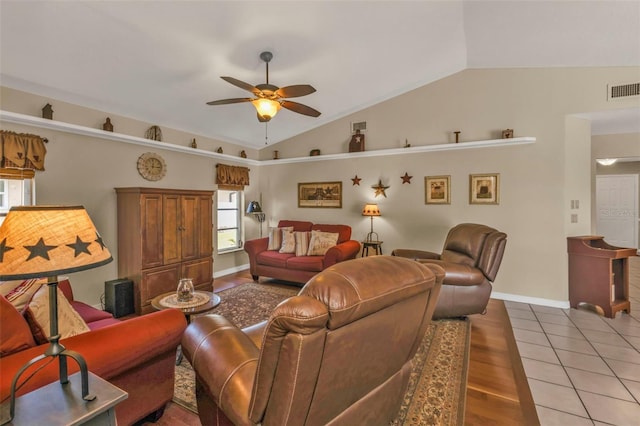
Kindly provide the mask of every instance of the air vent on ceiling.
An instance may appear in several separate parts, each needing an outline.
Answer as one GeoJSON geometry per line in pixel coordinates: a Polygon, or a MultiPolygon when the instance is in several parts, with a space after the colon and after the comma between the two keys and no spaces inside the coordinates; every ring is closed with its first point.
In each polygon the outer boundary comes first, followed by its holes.
{"type": "Polygon", "coordinates": [[[634,83],[616,84],[612,84],[608,85],[608,101],[620,99],[627,99],[631,97],[640,97],[640,82],[636,82],[634,83]]]}

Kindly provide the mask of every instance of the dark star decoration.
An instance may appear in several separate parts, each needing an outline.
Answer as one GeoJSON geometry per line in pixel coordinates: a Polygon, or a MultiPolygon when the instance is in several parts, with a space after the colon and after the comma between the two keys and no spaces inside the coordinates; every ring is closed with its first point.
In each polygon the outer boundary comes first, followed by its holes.
{"type": "Polygon", "coordinates": [[[413,176],[409,176],[407,172],[406,171],[404,176],[401,176],[402,182],[403,180],[402,184],[408,183],[411,184],[411,180],[413,176]]]}
{"type": "Polygon", "coordinates": [[[76,240],[74,244],[67,244],[66,246],[74,249],[74,257],[78,257],[81,253],[85,253],[89,255],[91,255],[90,251],[88,250],[88,246],[92,243],[88,242],[83,242],[78,235],[77,237],[76,235],[76,240]]]}
{"type": "Polygon", "coordinates": [[[93,241],[97,242],[101,247],[103,251],[105,249],[105,245],[103,241],[101,236],[97,233],[96,234],[96,240],[93,241]]]}
{"type": "Polygon", "coordinates": [[[353,181],[353,186],[357,185],[359,186],[362,179],[360,178],[357,175],[353,178],[350,179],[353,181]]]}
{"type": "Polygon", "coordinates": [[[51,250],[56,248],[58,246],[49,246],[45,244],[43,238],[40,238],[36,245],[30,246],[24,246],[30,253],[27,259],[27,261],[32,259],[36,257],[41,257],[47,260],[50,260],[48,253],[51,250]]]}
{"type": "Polygon", "coordinates": [[[389,186],[383,186],[383,185],[380,179],[377,185],[373,185],[372,188],[375,189],[375,197],[382,195],[386,198],[386,194],[385,190],[389,188],[389,186]]]}
{"type": "Polygon", "coordinates": [[[6,245],[6,237],[0,244],[0,262],[4,261],[3,260],[4,254],[9,251],[14,249],[15,248],[6,245]]]}

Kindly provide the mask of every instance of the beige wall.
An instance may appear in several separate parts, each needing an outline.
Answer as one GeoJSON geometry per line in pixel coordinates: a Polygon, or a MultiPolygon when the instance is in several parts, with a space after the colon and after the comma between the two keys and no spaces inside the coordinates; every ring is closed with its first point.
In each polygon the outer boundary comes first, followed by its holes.
{"type": "MultiPolygon", "coordinates": [[[[386,255],[399,246],[439,250],[449,227],[461,222],[477,222],[496,227],[509,235],[504,261],[493,290],[500,297],[518,297],[546,303],[564,303],[568,298],[566,236],[590,233],[591,177],[589,123],[568,115],[617,108],[639,107],[638,100],[607,103],[604,89],[609,81],[627,81],[637,76],[638,68],[621,68],[564,69],[467,70],[257,152],[247,150],[250,158],[270,159],[275,148],[283,158],[306,157],[316,147],[326,154],[347,152],[350,122],[367,121],[366,151],[403,147],[406,138],[413,145],[451,143],[455,129],[461,131],[461,141],[498,139],[503,128],[514,128],[516,137],[529,135],[538,139],[534,144],[365,158],[347,158],[300,163],[265,164],[251,168],[252,185],[247,189],[246,200],[262,196],[268,224],[275,225],[279,219],[307,219],[316,222],[350,224],[355,239],[362,239],[369,230],[370,219],[360,215],[364,202],[378,202],[383,216],[374,218],[374,230],[380,234],[386,255]],[[343,209],[305,209],[297,207],[297,182],[343,181],[343,209]],[[468,180],[471,173],[501,173],[500,205],[468,205],[468,180]],[[424,176],[451,175],[451,205],[424,205],[424,176]],[[579,223],[571,225],[569,207],[571,199],[580,199],[579,223]],[[375,197],[371,186],[380,180],[389,187],[386,197],[375,197]],[[405,172],[414,177],[409,184],[401,184],[405,172]],[[355,174],[362,178],[360,185],[351,185],[355,174]]],[[[134,166],[138,156],[149,148],[2,123],[2,129],[34,132],[50,139],[46,171],[37,175],[38,203],[79,203],[86,206],[110,247],[116,248],[115,197],[114,186],[155,186],[177,188],[214,189],[214,159],[158,150],[168,162],[169,174],[158,185],[140,179],[134,166]]],[[[36,116],[47,101],[54,105],[54,119],[100,129],[106,114],[3,88],[0,108],[36,116]]],[[[116,278],[118,268],[113,264],[77,276],[89,285],[77,289],[80,299],[95,303],[102,292],[104,280],[116,278]]],[[[150,124],[111,116],[117,132],[142,135],[150,124]]],[[[214,270],[221,271],[245,266],[245,254],[215,256],[214,270]]],[[[197,136],[199,147],[212,150],[223,144],[197,136]]],[[[165,140],[189,142],[194,136],[177,131],[165,140]]],[[[248,239],[258,234],[258,224],[246,217],[248,239]]],[[[227,146],[225,153],[242,148],[227,146]]]]}

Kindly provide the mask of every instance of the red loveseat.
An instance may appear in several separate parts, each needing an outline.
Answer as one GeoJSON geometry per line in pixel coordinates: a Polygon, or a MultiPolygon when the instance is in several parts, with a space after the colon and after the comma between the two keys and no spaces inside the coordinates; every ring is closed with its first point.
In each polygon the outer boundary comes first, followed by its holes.
{"type": "Polygon", "coordinates": [[[252,240],[245,242],[244,249],[248,254],[250,266],[250,272],[254,281],[258,281],[260,275],[296,283],[303,284],[320,272],[334,264],[355,258],[360,249],[360,242],[351,239],[351,226],[345,225],[314,224],[306,221],[280,220],[277,228],[293,227],[294,232],[304,232],[319,231],[338,234],[337,244],[329,249],[324,255],[306,256],[307,255],[297,256],[292,253],[281,253],[277,250],[268,250],[269,242],[269,237],[252,240]]]}
{"type": "MultiPolygon", "coordinates": [[[[169,309],[122,321],[116,319],[110,314],[78,301],[74,301],[71,287],[67,279],[60,282],[58,287],[87,324],[91,331],[71,337],[61,339],[61,343],[68,349],[76,351],[84,357],[90,371],[127,392],[129,397],[115,407],[118,425],[130,425],[152,414],[155,419],[161,416],[165,406],[173,397],[176,350],[187,324],[183,313],[177,310],[169,309]]],[[[25,343],[25,333],[31,332],[23,315],[0,294],[0,343],[4,356],[0,357],[0,398],[5,401],[10,395],[11,383],[18,370],[33,358],[44,353],[49,343],[33,346],[33,341],[25,343]],[[5,353],[9,346],[21,348],[15,352],[5,353]]],[[[18,396],[59,380],[58,362],[54,361],[38,372],[17,392],[18,396]]],[[[78,365],[74,360],[68,360],[69,375],[78,371],[78,365]]],[[[22,382],[31,369],[21,376],[22,382]]],[[[36,365],[41,366],[47,361],[42,361],[36,365]]]]}

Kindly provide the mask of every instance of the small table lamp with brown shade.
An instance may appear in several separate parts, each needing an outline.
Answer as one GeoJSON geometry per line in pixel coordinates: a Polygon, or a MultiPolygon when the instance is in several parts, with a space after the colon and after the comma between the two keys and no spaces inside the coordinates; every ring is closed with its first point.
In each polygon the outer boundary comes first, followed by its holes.
{"type": "Polygon", "coordinates": [[[0,228],[0,281],[7,280],[39,278],[48,277],[48,282],[50,329],[49,345],[43,354],[34,358],[22,367],[14,377],[11,388],[10,417],[9,422],[13,419],[15,412],[15,395],[19,378],[29,367],[48,357],[58,358],[59,362],[60,384],[68,384],[67,357],[73,358],[79,366],[81,375],[82,397],[86,402],[96,398],[89,393],[87,364],[79,353],[67,349],[59,343],[57,293],[58,275],[83,271],[104,265],[114,260],[83,206],[26,206],[11,208],[0,228]]]}
{"type": "Polygon", "coordinates": [[[364,216],[370,216],[371,220],[371,231],[367,234],[366,239],[367,242],[376,241],[380,240],[378,234],[373,231],[373,216],[381,216],[381,213],[377,205],[378,204],[366,204],[363,209],[362,214],[364,216]],[[375,240],[373,237],[375,234],[375,240]]]}

